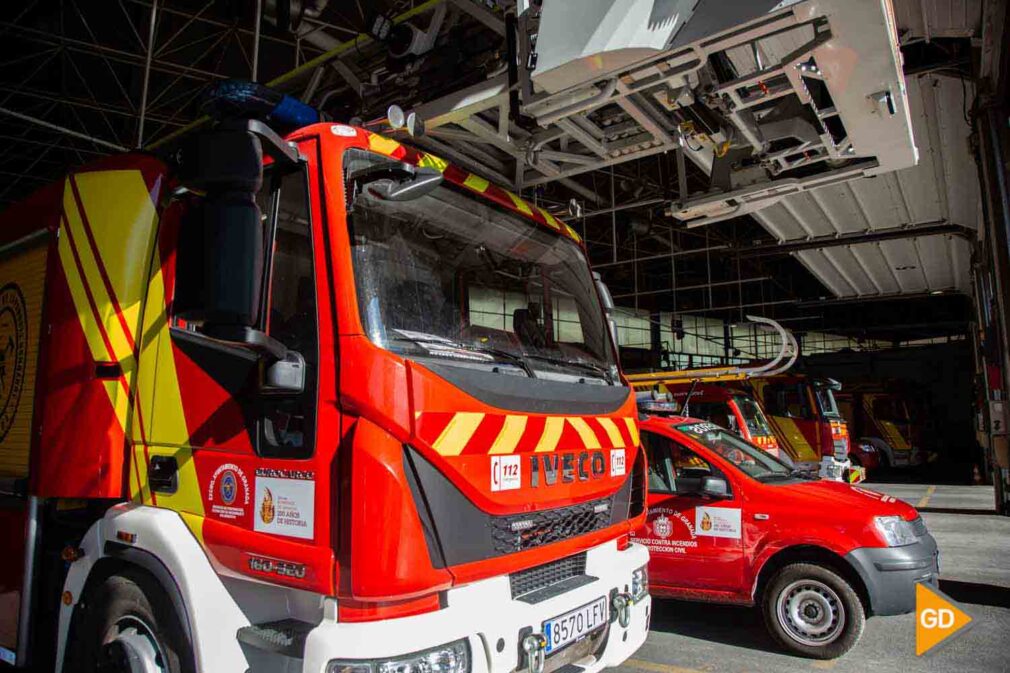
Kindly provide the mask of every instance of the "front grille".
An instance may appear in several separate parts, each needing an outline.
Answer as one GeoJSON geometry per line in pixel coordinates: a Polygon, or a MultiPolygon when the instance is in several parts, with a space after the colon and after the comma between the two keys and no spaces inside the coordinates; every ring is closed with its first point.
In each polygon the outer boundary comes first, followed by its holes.
{"type": "Polygon", "coordinates": [[[523,551],[588,533],[607,527],[611,522],[612,497],[572,506],[519,515],[496,517],[492,519],[492,545],[498,554],[507,554],[523,551]]]}
{"type": "Polygon", "coordinates": [[[631,477],[631,489],[629,511],[629,519],[637,516],[643,512],[645,508],[646,496],[646,478],[645,474],[646,470],[644,452],[639,451],[633,466],[631,477]]]}
{"type": "Polygon", "coordinates": [[[572,578],[585,575],[586,563],[586,553],[581,553],[552,562],[509,574],[512,599],[530,594],[572,578]]]}
{"type": "Polygon", "coordinates": [[[917,517],[917,518],[910,522],[914,533],[916,537],[921,537],[927,535],[927,528],[925,523],[921,517],[917,517]]]}

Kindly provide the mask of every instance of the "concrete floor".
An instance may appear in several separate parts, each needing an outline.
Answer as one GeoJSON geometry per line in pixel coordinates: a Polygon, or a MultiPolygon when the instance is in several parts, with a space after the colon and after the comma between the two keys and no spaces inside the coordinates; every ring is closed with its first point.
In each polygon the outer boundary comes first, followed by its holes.
{"type": "Polygon", "coordinates": [[[975,620],[968,630],[924,657],[915,657],[915,615],[870,618],[860,642],[843,658],[832,661],[813,661],[784,654],[767,634],[756,610],[667,600],[655,600],[651,634],[640,651],[619,670],[623,673],[741,673],[759,671],[809,671],[832,670],[840,673],[981,672],[1010,671],[1010,650],[1005,643],[1010,631],[1010,519],[991,514],[994,500],[992,487],[900,484],[870,484],[870,488],[898,497],[919,508],[941,551],[941,590],[960,604],[975,620]]]}

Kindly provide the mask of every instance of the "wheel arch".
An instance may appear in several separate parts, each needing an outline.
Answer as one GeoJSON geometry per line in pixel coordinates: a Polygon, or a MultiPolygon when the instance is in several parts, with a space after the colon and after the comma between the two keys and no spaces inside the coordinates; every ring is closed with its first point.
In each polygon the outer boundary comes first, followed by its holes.
{"type": "Polygon", "coordinates": [[[236,671],[235,662],[246,661],[238,640],[228,638],[208,641],[206,634],[219,629],[232,634],[250,623],[214,569],[206,552],[177,512],[159,508],[123,503],[111,508],[91,526],[79,545],[84,555],[71,564],[63,585],[64,594],[60,609],[55,671],[63,670],[70,641],[80,612],[79,603],[89,589],[124,569],[136,568],[148,575],[164,590],[179,618],[179,622],[193,649],[197,670],[236,671]],[[117,536],[118,531],[131,531],[133,544],[124,544],[117,536]]]}
{"type": "MultiPolygon", "coordinates": [[[[107,541],[104,546],[104,555],[92,565],[80,593],[81,598],[87,596],[109,578],[130,570],[139,570],[162,590],[171,603],[188,642],[193,646],[193,631],[188,610],[178,585],[168,569],[156,556],[142,549],[131,548],[116,542],[107,541]]],[[[77,602],[73,607],[66,635],[66,642],[73,642],[76,630],[81,626],[87,603],[83,600],[77,602]]],[[[64,657],[63,667],[66,671],[67,661],[64,657]]]]}
{"type": "Polygon", "coordinates": [[[778,570],[793,563],[809,563],[824,566],[836,572],[851,585],[858,596],[867,616],[873,612],[868,590],[862,578],[852,564],[839,554],[825,547],[814,544],[798,544],[781,549],[765,560],[758,573],[752,591],[752,598],[756,604],[760,604],[765,589],[768,583],[778,570]]]}

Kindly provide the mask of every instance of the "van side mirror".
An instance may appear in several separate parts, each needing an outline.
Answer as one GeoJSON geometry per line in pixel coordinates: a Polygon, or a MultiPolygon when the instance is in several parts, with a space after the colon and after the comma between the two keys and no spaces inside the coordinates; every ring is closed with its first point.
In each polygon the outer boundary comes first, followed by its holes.
{"type": "Polygon", "coordinates": [[[726,480],[720,477],[707,476],[702,479],[700,491],[701,495],[713,498],[720,499],[729,497],[729,489],[726,480]]]}

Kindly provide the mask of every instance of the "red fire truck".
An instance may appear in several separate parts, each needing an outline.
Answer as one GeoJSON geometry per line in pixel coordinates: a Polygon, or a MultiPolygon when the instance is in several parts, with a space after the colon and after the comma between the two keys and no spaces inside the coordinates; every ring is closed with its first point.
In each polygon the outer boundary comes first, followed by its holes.
{"type": "Polygon", "coordinates": [[[0,528],[6,550],[0,562],[0,659],[37,670],[203,672],[286,671],[377,673],[404,669],[448,673],[594,671],[622,662],[644,642],[649,618],[645,549],[628,538],[645,520],[645,462],[639,447],[634,396],[618,370],[606,309],[575,230],[520,197],[434,157],[363,129],[329,122],[303,127],[283,139],[257,120],[222,122],[186,144],[169,162],[138,153],[104,159],[50,185],[0,216],[0,528]]]}

